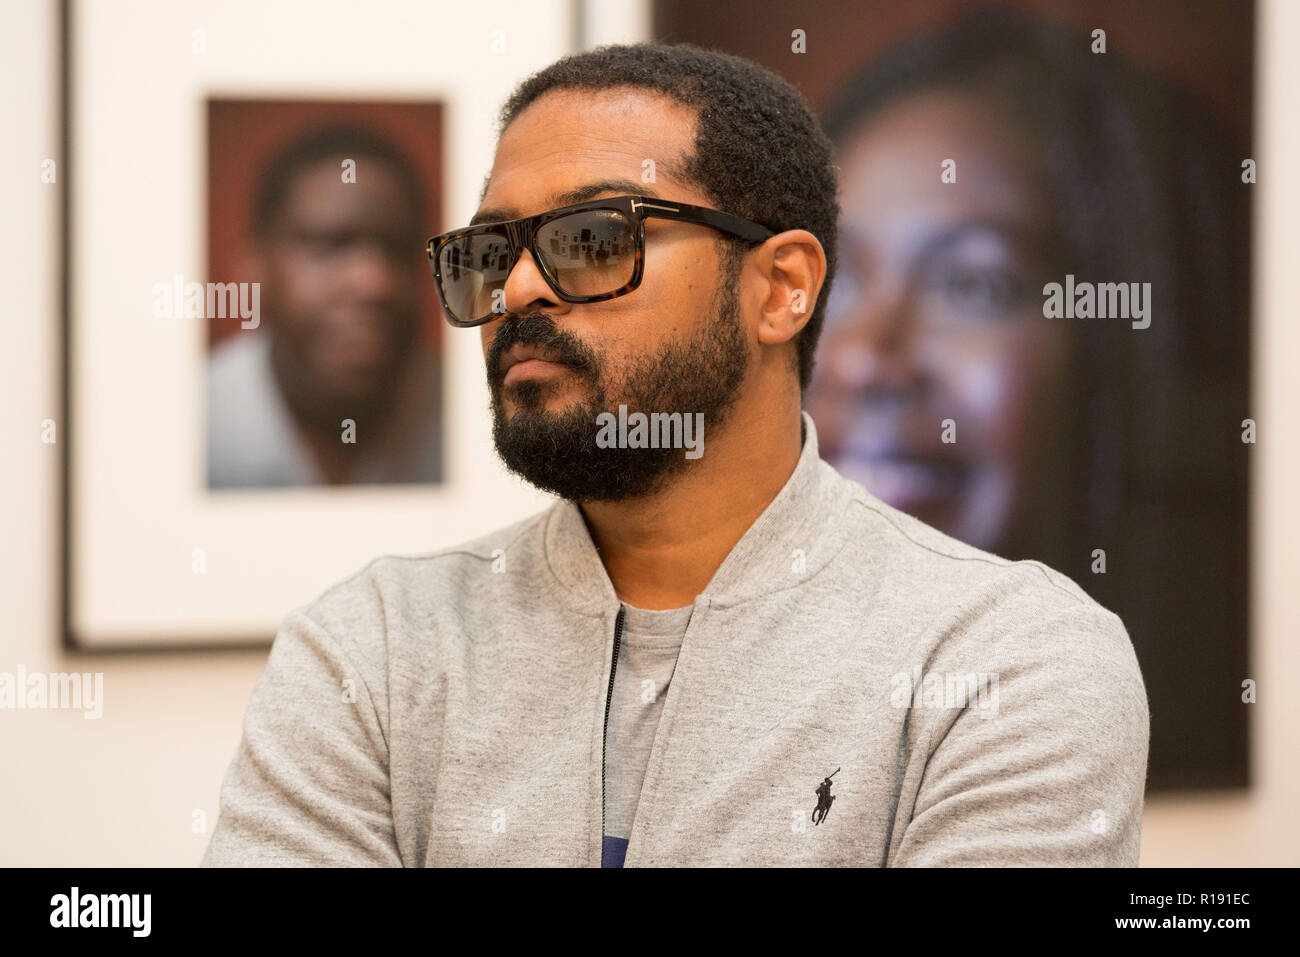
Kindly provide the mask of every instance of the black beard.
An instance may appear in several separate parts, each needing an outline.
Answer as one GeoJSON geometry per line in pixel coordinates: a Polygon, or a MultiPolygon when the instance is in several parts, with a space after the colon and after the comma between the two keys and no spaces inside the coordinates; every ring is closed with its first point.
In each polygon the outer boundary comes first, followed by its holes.
{"type": "Polygon", "coordinates": [[[655,354],[640,357],[627,369],[616,395],[611,400],[607,362],[579,340],[560,329],[548,315],[537,313],[504,321],[486,357],[497,453],[509,470],[539,488],[575,502],[616,502],[644,496],[659,490],[691,463],[682,448],[602,448],[597,445],[598,417],[603,411],[618,415],[617,405],[625,405],[628,412],[702,414],[706,431],[716,435],[736,399],[746,372],[748,353],[733,277],[720,284],[718,310],[690,342],[667,341],[655,354]],[[508,418],[502,403],[503,375],[498,371],[501,356],[516,343],[535,344],[556,354],[589,387],[590,399],[573,404],[560,413],[547,412],[545,402],[551,384],[529,379],[508,387],[517,411],[508,418]]]}

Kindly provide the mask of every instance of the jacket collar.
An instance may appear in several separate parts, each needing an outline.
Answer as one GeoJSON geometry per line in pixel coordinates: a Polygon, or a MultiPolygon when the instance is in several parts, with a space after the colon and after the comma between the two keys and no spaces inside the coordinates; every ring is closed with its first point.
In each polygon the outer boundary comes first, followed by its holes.
{"type": "MultiPolygon", "coordinates": [[[[841,550],[850,535],[849,523],[842,519],[852,500],[865,497],[865,489],[843,477],[819,457],[816,429],[810,414],[802,412],[804,443],[799,459],[787,482],[729,553],[695,603],[719,606],[737,604],[799,585],[821,571],[841,550]]],[[[556,503],[546,514],[543,526],[544,549],[549,568],[562,585],[575,611],[601,617],[617,607],[619,601],[576,503],[565,500],[556,503]]]]}

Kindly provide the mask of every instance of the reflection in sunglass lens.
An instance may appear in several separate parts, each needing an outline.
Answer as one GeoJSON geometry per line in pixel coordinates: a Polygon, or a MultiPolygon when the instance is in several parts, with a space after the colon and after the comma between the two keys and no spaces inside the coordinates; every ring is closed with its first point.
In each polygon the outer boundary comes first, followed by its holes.
{"type": "Polygon", "coordinates": [[[511,267],[509,242],[505,232],[488,231],[468,234],[446,243],[439,252],[438,270],[441,277],[441,289],[452,319],[462,322],[469,322],[484,318],[493,312],[495,292],[504,288],[511,267]]]}
{"type": "Polygon", "coordinates": [[[595,296],[613,292],[630,283],[635,269],[635,229],[631,220],[619,210],[597,209],[578,212],[551,221],[539,228],[537,244],[543,267],[564,293],[574,296],[595,296]]]}

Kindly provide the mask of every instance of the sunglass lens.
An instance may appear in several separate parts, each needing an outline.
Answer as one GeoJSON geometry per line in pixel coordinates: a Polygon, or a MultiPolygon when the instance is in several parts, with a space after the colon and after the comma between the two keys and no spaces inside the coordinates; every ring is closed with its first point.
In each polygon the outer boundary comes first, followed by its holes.
{"type": "Polygon", "coordinates": [[[614,292],[631,282],[635,268],[635,226],[626,214],[614,209],[595,209],[575,213],[547,222],[537,233],[537,247],[543,266],[560,289],[572,296],[596,296],[614,292]]]}
{"type": "Polygon", "coordinates": [[[471,323],[503,310],[503,297],[496,292],[503,289],[511,268],[509,239],[504,232],[486,231],[468,234],[445,243],[439,252],[438,265],[442,293],[451,318],[454,322],[471,323]]]}

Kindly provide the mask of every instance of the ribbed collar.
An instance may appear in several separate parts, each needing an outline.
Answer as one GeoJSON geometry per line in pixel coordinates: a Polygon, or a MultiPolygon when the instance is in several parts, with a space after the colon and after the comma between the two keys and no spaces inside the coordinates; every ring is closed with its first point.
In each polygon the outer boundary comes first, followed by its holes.
{"type": "MultiPolygon", "coordinates": [[[[861,487],[844,478],[820,458],[815,425],[806,410],[802,414],[805,437],[800,456],[789,479],[724,560],[695,603],[719,606],[736,604],[802,584],[823,569],[841,551],[849,533],[848,523],[840,519],[853,499],[866,494],[861,487]]],[[[568,500],[556,503],[546,515],[543,534],[547,562],[575,610],[585,614],[605,615],[618,606],[618,599],[577,504],[568,500]]]]}

